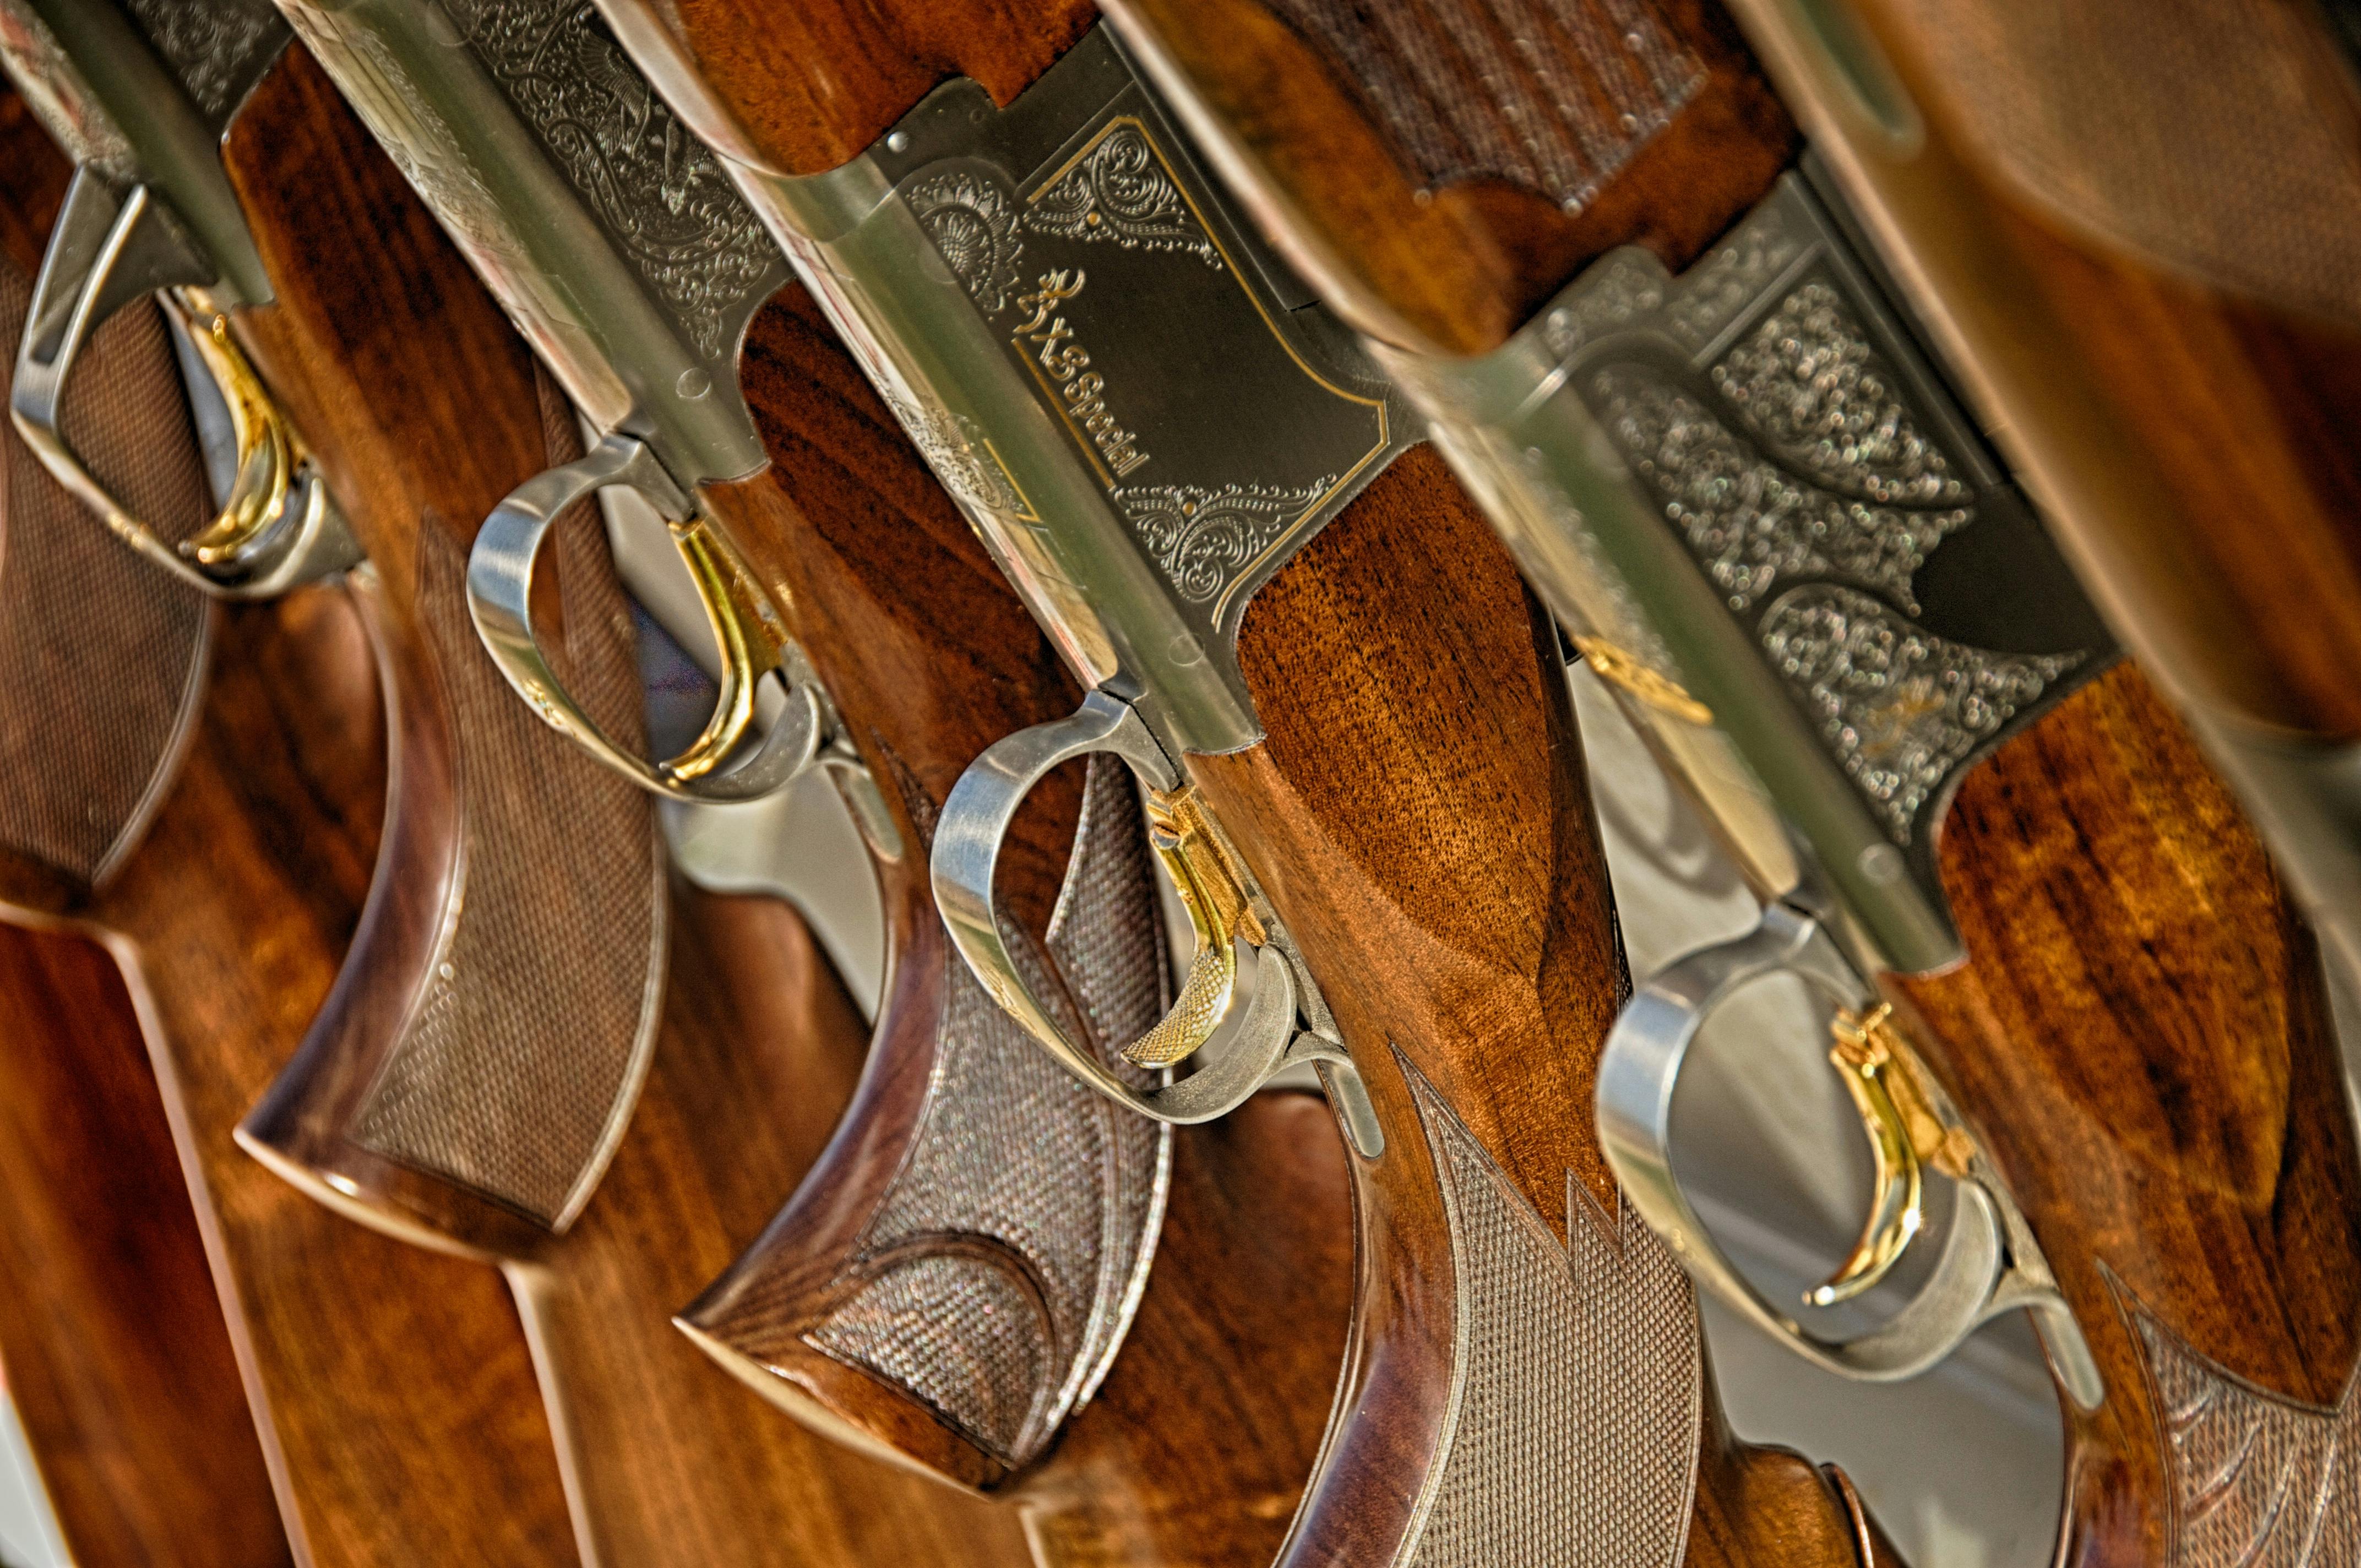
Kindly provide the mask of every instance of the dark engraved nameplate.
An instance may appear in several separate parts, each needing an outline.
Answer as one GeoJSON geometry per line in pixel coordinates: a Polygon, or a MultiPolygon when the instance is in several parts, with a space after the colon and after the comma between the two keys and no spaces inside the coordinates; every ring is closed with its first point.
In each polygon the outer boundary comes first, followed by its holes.
{"type": "MultiPolygon", "coordinates": [[[[1032,396],[1055,420],[1142,552],[1164,578],[1195,636],[1209,645],[1233,637],[1247,597],[1376,473],[1399,436],[1386,397],[1328,317],[1301,306],[1301,289],[1221,211],[1216,196],[1102,28],[1004,111],[971,81],[953,82],[930,95],[870,155],[942,257],[1032,396]]],[[[1000,498],[1022,515],[1028,501],[1020,492],[1000,498]]]]}
{"type": "Polygon", "coordinates": [[[1744,628],[1876,823],[1932,892],[1931,829],[1959,777],[1977,759],[2107,665],[2114,645],[2037,519],[1929,372],[1871,280],[1803,182],[1794,176],[1678,280],[1638,249],[1611,254],[1561,296],[1546,322],[1550,347],[1630,466],[1635,483],[1744,628]]]}

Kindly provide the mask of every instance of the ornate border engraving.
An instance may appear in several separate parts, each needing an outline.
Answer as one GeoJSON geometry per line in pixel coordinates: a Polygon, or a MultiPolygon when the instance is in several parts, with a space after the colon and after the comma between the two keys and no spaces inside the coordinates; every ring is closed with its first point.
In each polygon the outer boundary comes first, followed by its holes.
{"type": "Polygon", "coordinates": [[[1125,119],[1113,122],[1101,137],[1063,172],[1033,193],[1024,219],[1027,228],[1072,239],[1115,243],[1124,247],[1187,251],[1218,271],[1224,267],[1219,251],[1194,215],[1138,122],[1125,119]]]}

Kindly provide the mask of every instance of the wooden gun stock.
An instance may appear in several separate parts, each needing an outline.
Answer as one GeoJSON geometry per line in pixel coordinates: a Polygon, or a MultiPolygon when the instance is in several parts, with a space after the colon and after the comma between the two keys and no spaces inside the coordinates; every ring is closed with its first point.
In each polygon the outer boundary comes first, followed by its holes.
{"type": "MultiPolygon", "coordinates": [[[[579,450],[568,410],[541,385],[526,348],[308,56],[291,49],[233,123],[224,156],[277,288],[276,304],[240,322],[257,362],[315,445],[379,570],[398,740],[388,850],[346,974],[299,1057],[241,1131],[248,1145],[316,1194],[398,1236],[500,1261],[511,1282],[557,1431],[585,1556],[624,1563],[1020,1561],[1016,1532],[990,1515],[823,1444],[784,1419],[750,1422],[743,1403],[667,1325],[670,1310],[721,1266],[808,1164],[849,1081],[860,1022],[799,920],[786,908],[667,891],[651,802],[553,734],[505,688],[467,624],[460,575],[473,530],[511,488],[579,450]]],[[[568,665],[611,734],[635,733],[640,696],[627,618],[592,509],[583,507],[558,551],[568,665]]]]}
{"type": "MultiPolygon", "coordinates": [[[[2284,898],[2250,828],[2137,669],[2122,664],[2068,698],[1967,772],[1952,804],[1926,819],[1967,962],[1943,973],[1886,977],[1940,1080],[2004,1172],[2099,1360],[2108,1396],[2096,1413],[2069,1408],[2070,1473],[2062,1562],[2240,1561],[2331,1519],[2349,1530],[2349,1505],[2278,1523],[2266,1499],[2323,1453],[2356,1364],[2356,1173],[2352,1126],[2311,938],[2284,898]],[[2258,1445],[2233,1457],[2226,1422],[2258,1445]]],[[[1449,316],[1466,269],[1486,257],[1486,232],[1457,237],[1421,209],[1446,214],[1461,171],[1394,154],[1393,178],[1356,195],[1307,155],[1321,136],[1386,145],[1403,112],[1347,83],[1367,81],[1315,26],[1295,33],[1246,0],[1119,0],[1116,9],[1190,81],[1265,214],[1364,332],[1426,351],[1479,352],[1503,340],[1543,297],[1612,245],[1639,244],[1675,269],[1753,202],[1794,140],[1760,81],[1730,100],[1770,105],[1714,133],[1743,181],[1684,188],[1639,178],[1685,122],[1709,113],[1730,27],[1693,7],[1666,5],[1662,16],[1708,83],[1584,206],[1581,246],[1553,255],[1526,289],[1492,290],[1477,322],[1449,316]]],[[[1992,343],[2024,373],[2057,342],[2096,343],[2099,323],[2135,311],[2163,319],[2166,285],[2052,281],[2057,314],[2015,315],[1992,240],[1954,205],[1942,221],[1886,170],[1876,188],[1916,225],[1905,258],[1934,280],[1933,313],[1981,312],[1992,343]]],[[[2070,368],[2006,413],[2013,444],[2048,452],[2089,434],[2090,369],[2070,368]]],[[[2111,352],[2136,356],[2116,396],[2203,401],[2216,384],[2145,328],[2114,337],[2111,352]]],[[[2138,568],[2192,596],[2228,591],[2215,565],[2158,551],[2138,568]]],[[[2077,455],[2124,487],[2148,485],[2142,463],[2120,441],[2077,455]]],[[[1574,50],[1603,73],[1644,34],[1574,50]]],[[[1498,113],[1532,104],[1522,79],[1478,93],[1498,113]]],[[[1772,33],[1800,51],[1791,7],[1744,3],[1735,10],[1787,16],[1772,33]]],[[[2275,426],[2292,440],[2323,426],[2288,403],[2275,426]]],[[[1608,101],[1644,125],[1651,98],[1636,92],[1608,101]]],[[[1373,23],[1356,47],[1383,54],[1400,48],[1373,23]]],[[[1938,97],[1932,73],[1911,67],[1912,91],[1938,97]]],[[[1325,11],[1286,5],[1297,27],[1325,11]]],[[[1880,34],[1905,58],[1898,21],[1880,34]]],[[[2169,619],[2147,603],[2135,626],[2169,619]]]]}
{"type": "Polygon", "coordinates": [[[0,1163],[10,1172],[0,1213],[0,1256],[11,1298],[0,1319],[0,1366],[65,1543],[77,1563],[156,1563],[178,1568],[254,1568],[293,1562],[168,1121],[131,998],[114,960],[95,942],[0,925],[0,1163]]]}
{"type": "MultiPolygon", "coordinates": [[[[52,712],[104,713],[124,687],[161,681],[167,711],[192,685],[183,735],[164,757],[134,757],[148,824],[139,849],[93,891],[91,863],[26,854],[9,860],[0,895],[14,919],[69,924],[104,937],[124,965],[148,1039],[291,1548],[300,1562],[396,1564],[428,1555],[537,1566],[564,1558],[571,1533],[523,1340],[497,1285],[458,1266],[357,1232],[302,1200],[235,1148],[231,1129],[291,1049],[328,989],[359,910],[383,797],[376,681],[365,637],[340,592],[309,589],[280,603],[194,614],[193,626],[214,625],[210,685],[163,641],[108,665],[87,634],[120,627],[50,597],[67,586],[46,564],[51,538],[73,558],[91,537],[109,545],[96,569],[123,568],[114,603],[169,605],[181,594],[114,542],[58,488],[7,432],[5,615],[34,630],[12,653],[10,691],[43,696],[52,712]]],[[[102,328],[83,385],[93,429],[87,448],[104,471],[134,473],[125,490],[145,516],[199,521],[209,509],[160,320],[146,307],[102,328]]],[[[13,255],[5,280],[17,303],[3,345],[11,358],[31,280],[13,255]]],[[[41,149],[18,146],[5,161],[13,175],[37,168],[41,149]]],[[[34,771],[11,769],[12,789],[36,785],[34,771]]]]}
{"type": "MultiPolygon", "coordinates": [[[[966,523],[801,289],[789,289],[755,319],[743,352],[744,384],[774,466],[761,477],[705,499],[784,605],[887,795],[899,844],[874,858],[888,916],[890,979],[863,1086],[845,1127],[785,1211],[683,1321],[726,1365],[804,1418],[957,1483],[1016,1498],[1046,1563],[1264,1564],[1274,1555],[1312,1461],[1349,1291],[1343,1177],[1320,1109],[1298,1096],[1271,1097],[1225,1126],[1174,1135],[1161,1244],[1113,1371],[1104,1365],[1145,1246],[1155,1245],[1160,1133],[1068,1080],[991,1003],[950,947],[927,883],[934,817],[967,762],[994,739],[1071,710],[1071,683],[966,523]],[[868,1338],[869,1314],[895,1302],[938,1305],[954,1332],[899,1346],[868,1338]],[[1105,1382],[1063,1437],[1060,1384],[1103,1375],[1105,1382]],[[954,1290],[995,1301],[1009,1318],[997,1331],[951,1311],[954,1290]]],[[[1137,805],[1128,778],[1115,770],[1045,787],[1004,861],[1013,913],[1055,960],[1104,1043],[1136,1035],[1162,1006],[1165,956],[1137,805]]]]}

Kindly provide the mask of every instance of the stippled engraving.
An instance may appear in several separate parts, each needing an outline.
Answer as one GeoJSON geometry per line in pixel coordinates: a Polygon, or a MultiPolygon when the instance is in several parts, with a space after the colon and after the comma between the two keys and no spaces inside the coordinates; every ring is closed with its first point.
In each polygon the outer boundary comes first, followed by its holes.
{"type": "Polygon", "coordinates": [[[2176,1508],[2169,1568],[2322,1568],[2361,1561],[2361,1474],[2354,1461],[2361,1442],[2361,1402],[2350,1382],[2335,1408],[2319,1408],[2286,1398],[2240,1379],[2186,1345],[2136,1303],[2126,1300],[2124,1308],[2137,1334],[2170,1459],[2176,1508]]]}
{"type": "MultiPolygon", "coordinates": [[[[906,1162],[865,1227],[842,1278],[858,1282],[842,1305],[805,1333],[809,1344],[902,1387],[1005,1463],[1022,1464],[1040,1453],[1062,1420],[1093,1393],[1120,1344],[1144,1282],[1162,1212],[1171,1131],[1122,1110],[1069,1077],[990,1000],[957,958],[947,958],[945,1014],[919,1127],[906,1162]]],[[[1069,874],[1049,932],[1048,954],[1067,983],[1037,974],[1037,994],[1069,997],[1075,1013],[1061,1026],[1105,1045],[1135,1037],[1159,1017],[1166,1000],[1166,958],[1137,801],[1124,769],[1093,762],[1069,874]]]]}
{"type": "Polygon", "coordinates": [[[1552,306],[1545,340],[1564,355],[1567,386],[1588,404],[1645,498],[1753,641],[1889,839],[1919,854],[1930,843],[1925,822],[1973,759],[2102,665],[2106,640],[2032,517],[1923,367],[1812,199],[1792,176],[1711,253],[1677,280],[1644,251],[1606,258],[1552,306]],[[2004,573],[2010,593],[1989,591],[2004,573]]]}
{"type": "Polygon", "coordinates": [[[776,286],[777,251],[714,157],[678,120],[632,65],[588,0],[446,0],[446,9],[478,55],[638,269],[683,323],[700,354],[710,360],[723,352],[725,330],[743,315],[749,297],[776,286]]]}
{"type": "MultiPolygon", "coordinates": [[[[463,841],[433,967],[405,1027],[362,1104],[354,1136],[363,1146],[499,1201],[552,1229],[564,1229],[588,1198],[629,1115],[653,1049],[664,975],[665,877],[651,798],[550,731],[508,688],[476,636],[465,606],[463,550],[430,518],[420,536],[418,619],[450,706],[463,841]]],[[[566,600],[566,674],[569,686],[607,732],[633,744],[643,723],[629,611],[606,560],[597,511],[585,506],[561,521],[554,550],[566,600]]]]}
{"type": "Polygon", "coordinates": [[[1275,10],[1326,52],[1341,79],[1350,82],[1428,188],[1475,179],[1505,180],[1530,187],[1571,210],[1578,209],[1664,126],[1706,81],[1702,64],[1648,0],[1407,0],[1375,7],[1345,0],[1276,0],[1275,10]]]}
{"type": "Polygon", "coordinates": [[[1510,1563],[1570,1568],[1669,1568],[1682,1558],[1691,1515],[1704,1386],[1700,1325],[1687,1277],[1631,1208],[1609,1217],[1569,1172],[1566,1247],[1422,1076],[1397,1054],[1415,1100],[1444,1197],[1455,1285],[1453,1376],[1445,1429],[1430,1466],[1412,1528],[1394,1558],[1398,1568],[1494,1568],[1510,1563]]]}
{"type": "Polygon", "coordinates": [[[0,0],[0,67],[44,127],[75,164],[94,164],[119,181],[133,178],[137,163],[133,149],[94,99],[88,85],[47,26],[25,0],[0,0]]]}
{"type": "MultiPolygon", "coordinates": [[[[60,486],[10,429],[0,430],[0,848],[33,859],[86,886],[103,883],[127,855],[161,798],[203,692],[210,618],[203,596],[139,559],[60,486]]],[[[162,320],[153,304],[137,303],[100,327],[83,356],[64,411],[66,432],[96,473],[139,514],[192,532],[210,517],[202,466],[162,320]]],[[[30,280],[0,260],[0,363],[13,363],[31,297],[30,280]]]]}
{"type": "Polygon", "coordinates": [[[2012,655],[1965,646],[1930,634],[1869,595],[1834,584],[1812,584],[1782,596],[1770,606],[1758,627],[1764,649],[1780,673],[1801,691],[1833,751],[1898,843],[1909,843],[1918,814],[1956,769],[2088,654],[2012,655]]]}
{"type": "Polygon", "coordinates": [[[1126,247],[1186,251],[1218,270],[1223,258],[1163,165],[1138,123],[1119,120],[1062,173],[1037,191],[1025,213],[1027,229],[1070,239],[1112,243],[1126,247]]]}
{"type": "Polygon", "coordinates": [[[288,40],[288,27],[268,0],[121,0],[136,24],[210,125],[221,126],[288,40]]]}

